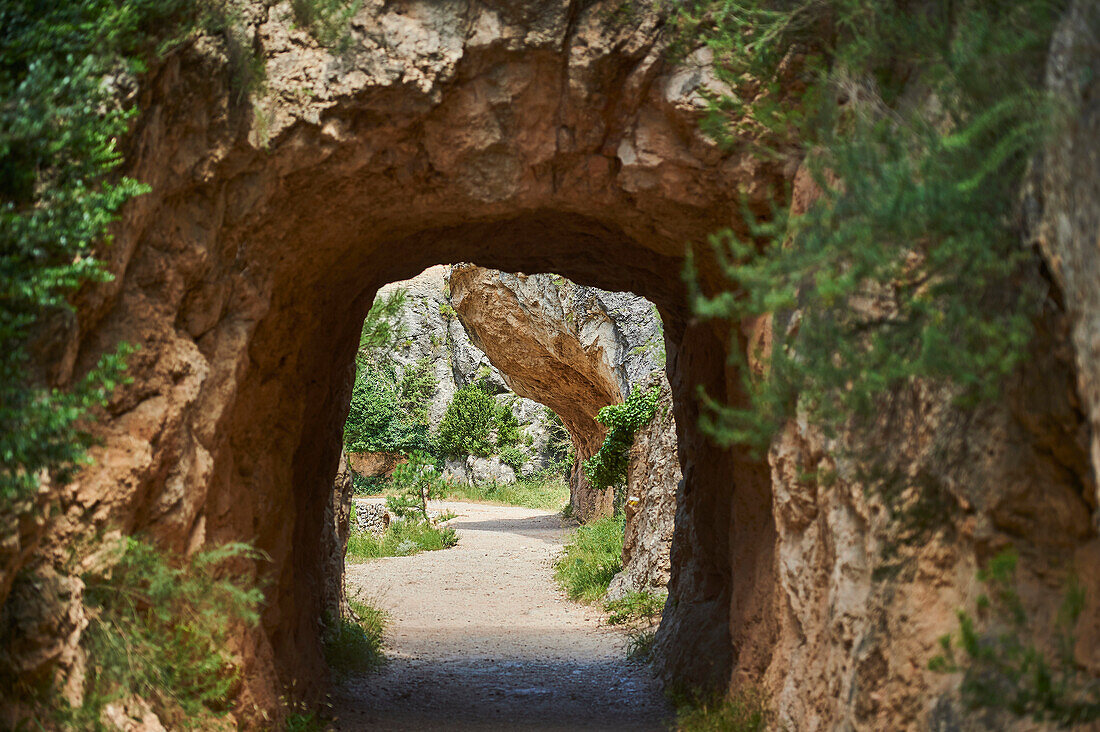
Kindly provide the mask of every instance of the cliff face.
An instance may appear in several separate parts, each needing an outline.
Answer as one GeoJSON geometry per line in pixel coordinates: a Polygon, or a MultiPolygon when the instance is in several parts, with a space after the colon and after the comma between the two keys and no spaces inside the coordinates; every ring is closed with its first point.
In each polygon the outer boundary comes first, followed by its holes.
{"type": "MultiPolygon", "coordinates": [[[[572,439],[576,455],[571,478],[571,506],[582,521],[612,514],[612,490],[595,490],[587,483],[580,465],[600,448],[606,429],[595,420],[601,407],[622,402],[632,388],[654,369],[664,352],[659,320],[646,300],[626,293],[610,293],[578,286],[555,275],[515,275],[468,265],[454,266],[451,275],[451,299],[458,316],[478,347],[487,354],[512,390],[548,406],[561,418],[572,439]]],[[[664,459],[675,459],[670,451],[664,459]]]]}
{"type": "MultiPolygon", "coordinates": [[[[783,718],[795,729],[952,727],[963,715],[947,694],[959,678],[925,671],[938,637],[955,629],[954,611],[975,599],[975,567],[1010,542],[1020,550],[1026,604],[1037,625],[1056,614],[1065,562],[1071,557],[1085,586],[1100,587],[1096,556],[1097,312],[1096,77],[1081,73],[1097,64],[1093,4],[1080,0],[1054,48],[1050,84],[1069,99],[1071,111],[1038,176],[1035,212],[1048,265],[1063,294],[1064,311],[1045,314],[1033,359],[999,405],[966,417],[949,409],[950,394],[899,395],[896,417],[877,437],[878,451],[908,459],[948,509],[940,530],[900,549],[902,563],[894,575],[873,572],[897,528],[821,435],[792,423],[766,460],[711,444],[698,432],[698,386],[717,399],[739,402],[741,378],[728,364],[724,329],[689,318],[681,279],[684,245],[738,220],[743,194],[756,206],[793,176],[741,149],[722,150],[697,133],[702,86],[711,78],[702,52],[673,68],[661,61],[668,42],[661,13],[644,6],[623,14],[613,2],[368,2],[353,17],[347,51],[325,50],[291,21],[289,4],[240,3],[241,16],[268,72],[265,91],[251,108],[231,86],[227,48],[206,37],[172,54],[142,81],[140,114],[125,149],[128,172],[154,189],[125,208],[106,256],[117,279],[78,297],[79,317],[50,338],[41,355],[59,385],[75,379],[122,339],[141,347],[130,360],[130,376],[100,416],[93,464],[69,486],[44,490],[41,510],[4,518],[0,586],[7,633],[19,633],[17,669],[67,682],[79,669],[80,589],[67,549],[109,527],[147,534],[169,549],[186,550],[230,540],[252,540],[272,558],[253,569],[269,595],[260,629],[240,635],[235,648],[248,674],[240,696],[242,720],[257,722],[293,679],[318,692],[323,678],[317,619],[324,610],[322,530],[332,491],[360,324],[379,287],[444,262],[467,261],[507,271],[556,272],[584,285],[638,293],[656,304],[663,321],[683,483],[674,528],[668,610],[658,635],[659,662],[667,679],[729,687],[758,682],[771,692],[783,718]],[[816,466],[836,467],[835,483],[806,482],[816,466]]],[[[1096,671],[1100,611],[1093,591],[1077,626],[1077,660],[1096,671]]]]}

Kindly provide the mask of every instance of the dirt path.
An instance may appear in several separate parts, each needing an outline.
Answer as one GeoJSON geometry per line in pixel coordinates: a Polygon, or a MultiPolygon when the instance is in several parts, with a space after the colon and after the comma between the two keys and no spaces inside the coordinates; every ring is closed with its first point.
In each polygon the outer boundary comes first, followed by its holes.
{"type": "Polygon", "coordinates": [[[464,503],[433,502],[433,507],[459,514],[452,522],[461,539],[454,549],[348,565],[348,594],[361,593],[392,615],[385,640],[388,663],[380,672],[346,683],[334,700],[340,730],[666,730],[670,712],[648,667],[625,660],[625,634],[601,624],[598,612],[565,599],[552,580],[552,559],[560,552],[566,532],[558,515],[538,510],[464,503]]]}

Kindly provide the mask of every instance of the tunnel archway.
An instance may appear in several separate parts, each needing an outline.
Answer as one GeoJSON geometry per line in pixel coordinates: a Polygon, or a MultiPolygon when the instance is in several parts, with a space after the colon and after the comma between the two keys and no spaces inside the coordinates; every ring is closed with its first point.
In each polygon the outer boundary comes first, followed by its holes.
{"type": "Polygon", "coordinates": [[[151,75],[127,157],[130,174],[154,188],[127,208],[110,254],[117,281],[86,295],[66,363],[86,364],[121,339],[142,346],[130,365],[137,387],[119,393],[101,424],[96,466],[78,480],[71,498],[104,524],[113,519],[179,549],[228,540],[252,540],[273,559],[261,572],[270,598],[260,629],[242,647],[248,674],[244,700],[267,706],[290,678],[319,678],[320,525],[336,466],[359,326],[378,288],[436,264],[464,261],[507,271],[554,272],[586,285],[634,292],[656,303],[665,324],[668,375],[674,394],[684,481],[673,548],[672,600],[657,642],[667,678],[725,687],[738,669],[758,674],[767,666],[776,627],[775,535],[768,471],[763,461],[710,444],[698,431],[697,388],[736,401],[739,378],[727,366],[727,334],[721,326],[692,321],[681,276],[686,246],[738,220],[743,198],[758,202],[785,176],[743,150],[723,151],[698,133],[699,89],[707,77],[705,64],[664,67],[665,35],[648,14],[637,25],[612,20],[601,4],[554,9],[539,3],[510,15],[473,3],[465,11],[398,3],[362,11],[349,54],[339,57],[319,48],[275,11],[257,16],[254,27],[268,68],[267,88],[251,109],[234,104],[223,57],[201,43],[182,49],[151,75]],[[395,28],[401,42],[379,43],[374,26],[395,28]],[[392,74],[395,58],[415,75],[392,74]]]}

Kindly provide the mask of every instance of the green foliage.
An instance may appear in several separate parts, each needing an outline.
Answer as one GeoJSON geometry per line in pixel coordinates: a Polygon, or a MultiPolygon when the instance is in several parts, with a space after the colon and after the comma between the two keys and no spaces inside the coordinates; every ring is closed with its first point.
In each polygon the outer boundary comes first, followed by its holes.
{"type": "Polygon", "coordinates": [[[333,727],[331,723],[320,717],[316,713],[309,711],[295,711],[286,715],[284,719],[284,727],[285,732],[329,732],[333,727]]]}
{"type": "Polygon", "coordinates": [[[385,478],[380,476],[362,476],[352,471],[352,478],[353,494],[362,496],[371,495],[377,495],[381,493],[385,490],[387,483],[385,478]]]}
{"type": "Polygon", "coordinates": [[[245,544],[232,543],[197,553],[187,560],[165,554],[144,541],[129,538],[123,543],[118,561],[105,575],[86,575],[85,601],[91,610],[90,622],[83,639],[89,666],[85,682],[85,704],[79,709],[59,709],[58,718],[69,728],[106,729],[99,717],[104,706],[113,701],[137,698],[146,701],[165,724],[174,729],[211,729],[230,708],[230,694],[240,679],[236,660],[226,650],[237,624],[253,625],[258,622],[262,592],[254,586],[248,567],[265,556],[245,544]]]}
{"type": "Polygon", "coordinates": [[[652,659],[654,645],[656,638],[656,631],[650,627],[645,629],[633,630],[629,633],[627,641],[627,659],[633,661],[643,663],[647,662],[652,659]]]}
{"type": "Polygon", "coordinates": [[[603,489],[625,483],[630,451],[635,433],[653,417],[660,391],[656,386],[645,392],[636,387],[623,404],[602,407],[597,416],[597,420],[609,428],[608,432],[599,450],[585,461],[583,467],[585,476],[594,488],[603,489]]]}
{"type": "Polygon", "coordinates": [[[424,551],[442,550],[454,546],[458,541],[457,533],[451,527],[440,527],[428,521],[409,518],[392,522],[380,537],[368,532],[354,532],[350,535],[347,547],[347,561],[363,561],[382,557],[407,556],[424,551]]]}
{"type": "Polygon", "coordinates": [[[387,507],[396,515],[404,518],[417,512],[424,521],[428,521],[427,505],[429,500],[437,499],[442,496],[445,486],[442,477],[429,457],[423,453],[413,452],[406,461],[395,468],[389,482],[396,492],[387,498],[387,507]]]}
{"type": "Polygon", "coordinates": [[[502,451],[515,446],[521,441],[521,435],[519,423],[511,408],[511,404],[505,401],[496,402],[496,427],[497,433],[496,446],[498,450],[502,451]]]}
{"type": "Polygon", "coordinates": [[[172,48],[196,28],[223,36],[232,57],[237,36],[232,17],[221,3],[180,0],[74,0],[49,4],[31,0],[9,0],[0,5],[0,185],[0,508],[33,492],[44,475],[64,483],[84,462],[89,437],[80,425],[105,399],[118,381],[131,348],[124,343],[66,389],[50,388],[32,371],[27,346],[41,331],[43,321],[59,323],[71,318],[70,296],[84,284],[111,279],[97,255],[108,243],[107,228],[125,201],[150,189],[133,179],[111,176],[123,158],[117,145],[136,110],[121,106],[119,89],[145,70],[145,61],[172,48]]]}
{"type": "Polygon", "coordinates": [[[708,400],[704,429],[722,444],[742,443],[764,448],[777,427],[801,404],[814,421],[828,430],[873,415],[884,393],[919,379],[953,385],[964,406],[991,398],[1019,362],[1033,330],[1030,319],[1040,295],[1023,274],[1029,264],[1013,222],[1014,205],[1027,159],[1042,139],[1052,109],[1037,92],[1051,31],[1062,3],[1048,0],[973,0],[921,3],[856,0],[799,0],[785,4],[750,0],[739,3],[693,2],[678,15],[684,37],[702,36],[721,62],[724,79],[739,93],[715,101],[707,130],[731,146],[750,145],[781,160],[802,156],[823,195],[800,217],[779,208],[763,219],[746,213],[752,243],[727,232],[712,238],[712,250],[727,283],[720,293],[694,291],[693,306],[699,315],[729,320],[735,344],[743,319],[775,313],[774,341],[763,378],[752,377],[743,353],[732,354],[744,377],[749,406],[735,408],[708,400]]]}
{"type": "Polygon", "coordinates": [[[548,407],[544,407],[542,418],[543,425],[548,435],[547,445],[546,449],[551,462],[548,472],[556,475],[568,476],[575,460],[575,451],[573,447],[571,436],[558,415],[548,407]]]}
{"type": "Polygon", "coordinates": [[[428,408],[438,386],[438,382],[432,370],[432,363],[430,358],[423,358],[414,365],[409,366],[403,371],[399,387],[399,393],[402,411],[412,423],[426,428],[429,424],[429,413],[428,408]]]}
{"type": "Polygon", "coordinates": [[[328,623],[323,635],[323,649],[326,662],[337,678],[342,679],[374,670],[384,663],[385,657],[382,650],[383,636],[388,617],[384,611],[358,600],[349,600],[353,617],[339,619],[328,623]]]}
{"type": "Polygon", "coordinates": [[[377,297],[364,321],[356,357],[356,374],[349,411],[344,430],[344,445],[347,452],[376,451],[410,452],[416,450],[430,452],[434,449],[428,433],[428,405],[437,385],[428,361],[424,360],[406,368],[399,379],[396,368],[388,354],[405,335],[406,331],[400,317],[407,301],[407,291],[399,289],[386,296],[377,297]]]}
{"type": "Polygon", "coordinates": [[[555,563],[555,579],[571,599],[589,603],[598,602],[605,596],[611,581],[622,568],[622,554],[625,520],[622,516],[603,518],[581,526],[574,532],[571,541],[566,545],[564,553],[555,563]]]}
{"type": "Polygon", "coordinates": [[[446,491],[446,499],[491,503],[540,509],[559,510],[569,502],[569,487],[560,475],[553,475],[549,477],[520,480],[512,484],[500,485],[496,484],[478,485],[464,484],[447,486],[446,491]]]}
{"type": "Polygon", "coordinates": [[[458,390],[446,410],[439,427],[437,441],[440,450],[451,456],[475,455],[485,457],[493,454],[495,445],[491,434],[498,421],[498,411],[492,397],[477,384],[470,384],[458,390]]]}
{"type": "Polygon", "coordinates": [[[357,351],[357,363],[377,360],[406,336],[407,330],[400,317],[407,301],[407,290],[397,289],[388,294],[376,296],[362,326],[359,347],[357,351]]]}
{"type": "Polygon", "coordinates": [[[943,672],[963,672],[961,691],[964,700],[972,708],[1003,709],[1018,717],[1029,717],[1037,722],[1051,722],[1063,728],[1100,721],[1100,684],[1078,665],[1074,655],[1074,628],[1085,605],[1084,590],[1075,578],[1070,578],[1055,624],[1054,653],[1045,652],[1036,646],[1029,633],[1027,613],[1015,588],[1017,556],[1013,550],[1007,550],[994,558],[977,576],[988,588],[991,594],[979,596],[977,604],[978,617],[987,630],[980,630],[974,617],[959,610],[958,644],[966,658],[960,660],[950,634],[940,639],[943,652],[929,662],[930,669],[943,672]]]}
{"type": "Polygon", "coordinates": [[[344,444],[347,452],[376,451],[391,451],[406,452],[431,449],[427,425],[416,420],[416,416],[402,408],[400,390],[395,368],[391,362],[379,361],[360,361],[353,387],[351,402],[344,429],[344,444]]]}
{"type": "Polygon", "coordinates": [[[503,448],[499,453],[501,461],[509,466],[518,473],[524,464],[528,462],[529,458],[528,454],[521,448],[514,445],[503,448]]]}
{"type": "Polygon", "coordinates": [[[362,6],[361,0],[291,0],[291,7],[295,22],[308,29],[310,33],[322,46],[333,47],[341,51],[347,48],[351,40],[350,29],[350,20],[362,6]]]}
{"type": "Polygon", "coordinates": [[[610,614],[606,622],[610,625],[616,625],[633,623],[639,621],[651,621],[661,615],[667,598],[667,593],[657,594],[645,592],[632,592],[617,600],[605,602],[604,609],[610,614]]]}
{"type": "Polygon", "coordinates": [[[751,687],[742,687],[728,697],[718,696],[705,697],[697,695],[687,698],[674,699],[677,708],[676,731],[681,732],[762,732],[774,725],[774,714],[770,711],[768,697],[761,691],[751,687]]]}

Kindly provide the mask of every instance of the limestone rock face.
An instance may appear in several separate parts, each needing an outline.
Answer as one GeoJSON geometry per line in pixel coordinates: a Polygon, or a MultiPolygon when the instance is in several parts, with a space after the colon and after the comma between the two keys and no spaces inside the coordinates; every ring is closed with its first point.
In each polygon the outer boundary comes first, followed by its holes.
{"type": "Polygon", "coordinates": [[[590,487],[579,466],[601,446],[606,429],[595,420],[600,407],[622,402],[632,387],[653,370],[663,352],[660,321],[646,299],[627,293],[611,293],[578,286],[563,278],[545,274],[527,275],[506,273],[466,264],[453,267],[451,275],[451,295],[453,306],[476,345],[485,352],[514,392],[547,405],[561,418],[572,439],[576,454],[571,480],[571,501],[575,514],[583,521],[611,513],[613,498],[611,490],[597,491],[590,487]]]}
{"type": "MultiPolygon", "coordinates": [[[[1049,137],[1050,143],[1035,174],[1030,198],[1037,239],[1070,311],[1079,390],[1091,427],[1090,457],[1094,475],[1100,475],[1100,289],[1097,285],[1100,270],[1100,160],[1100,81],[1095,73],[1084,73],[1081,69],[1095,69],[1100,60],[1096,39],[1100,29],[1100,6],[1088,0],[1074,0],[1055,34],[1047,70],[1047,85],[1066,111],[1049,137]]],[[[1094,525],[1100,528],[1100,494],[1090,499],[1094,525]]]]}
{"type": "Polygon", "coordinates": [[[676,425],[673,410],[671,391],[662,372],[655,372],[640,387],[647,389],[657,385],[661,390],[654,417],[635,434],[628,470],[625,509],[626,520],[623,551],[623,570],[613,579],[608,591],[608,599],[618,599],[630,592],[665,593],[671,572],[670,557],[678,492],[682,476],[677,456],[676,425]]]}

